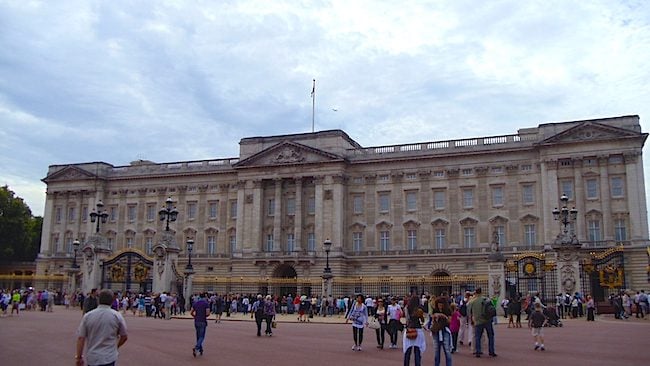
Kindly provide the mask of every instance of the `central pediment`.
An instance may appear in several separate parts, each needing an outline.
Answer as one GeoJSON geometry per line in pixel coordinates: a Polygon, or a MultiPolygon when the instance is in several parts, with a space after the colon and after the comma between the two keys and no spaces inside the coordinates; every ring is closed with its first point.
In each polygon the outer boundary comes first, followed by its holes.
{"type": "Polygon", "coordinates": [[[246,168],[268,166],[278,166],[310,164],[341,162],[346,160],[341,156],[318,149],[291,141],[284,141],[259,152],[237,163],[234,168],[246,168]]]}
{"type": "Polygon", "coordinates": [[[540,144],[570,143],[603,140],[609,140],[643,136],[640,133],[626,129],[607,125],[591,121],[580,124],[548,138],[541,142],[540,144]]]}

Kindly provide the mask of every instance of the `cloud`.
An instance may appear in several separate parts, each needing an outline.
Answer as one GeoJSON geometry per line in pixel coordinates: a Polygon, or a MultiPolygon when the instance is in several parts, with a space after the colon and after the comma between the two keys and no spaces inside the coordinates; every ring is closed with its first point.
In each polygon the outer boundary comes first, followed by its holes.
{"type": "Polygon", "coordinates": [[[634,114],[640,114],[643,131],[648,131],[650,88],[646,60],[650,59],[650,6],[644,2],[616,1],[575,2],[557,1],[514,2],[437,1],[401,2],[339,1],[298,2],[292,1],[183,2],[93,1],[0,3],[0,161],[1,177],[34,208],[44,205],[41,179],[51,164],[102,160],[119,166],[139,158],[163,162],[238,156],[238,142],[242,137],[307,132],[311,130],[311,79],[316,78],[316,129],[342,129],[364,146],[385,145],[516,133],[517,129],[546,122],[634,114]]]}

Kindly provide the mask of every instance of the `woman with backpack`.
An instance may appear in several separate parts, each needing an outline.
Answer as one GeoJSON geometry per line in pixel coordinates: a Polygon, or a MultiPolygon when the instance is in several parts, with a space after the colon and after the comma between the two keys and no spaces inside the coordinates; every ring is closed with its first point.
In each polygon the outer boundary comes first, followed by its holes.
{"type": "Polygon", "coordinates": [[[452,366],[452,335],[450,327],[450,319],[452,312],[450,308],[448,298],[440,296],[435,301],[435,307],[431,315],[431,328],[435,353],[435,360],[434,365],[439,366],[441,359],[441,350],[445,353],[446,366],[452,366]]]}
{"type": "Polygon", "coordinates": [[[412,295],[409,300],[405,309],[405,316],[407,320],[405,330],[403,333],[404,366],[409,366],[412,352],[414,355],[415,366],[421,366],[421,354],[426,351],[426,341],[422,327],[422,323],[424,320],[424,313],[420,307],[420,302],[417,295],[412,295]]]}

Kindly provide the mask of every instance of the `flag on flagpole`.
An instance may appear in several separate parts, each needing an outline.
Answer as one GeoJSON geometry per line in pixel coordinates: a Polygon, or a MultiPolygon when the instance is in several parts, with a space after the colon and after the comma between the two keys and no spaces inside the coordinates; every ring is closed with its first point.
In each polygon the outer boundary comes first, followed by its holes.
{"type": "Polygon", "coordinates": [[[310,96],[313,97],[314,97],[315,93],[315,79],[313,79],[313,86],[310,96]]]}

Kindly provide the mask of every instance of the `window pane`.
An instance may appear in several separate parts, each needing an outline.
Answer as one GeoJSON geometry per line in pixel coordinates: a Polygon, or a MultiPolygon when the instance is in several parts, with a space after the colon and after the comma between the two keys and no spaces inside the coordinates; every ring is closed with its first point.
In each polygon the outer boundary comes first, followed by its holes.
{"type": "Polygon", "coordinates": [[[408,250],[416,250],[417,248],[417,231],[415,230],[408,230],[407,233],[407,246],[408,250]]]}
{"type": "Polygon", "coordinates": [[[463,206],[466,207],[473,207],[473,190],[471,189],[463,189],[463,206]]]}
{"type": "Polygon", "coordinates": [[[614,197],[623,197],[624,195],[623,179],[620,177],[612,177],[611,180],[611,196],[614,197]]]}
{"type": "Polygon", "coordinates": [[[502,206],[503,204],[503,187],[493,187],[492,190],[492,202],[493,206],[502,206]]]}
{"type": "Polygon", "coordinates": [[[443,229],[436,229],[435,232],[435,237],[436,249],[441,249],[445,248],[446,244],[446,240],[445,235],[446,237],[445,230],[443,229]]]}
{"type": "Polygon", "coordinates": [[[594,199],[598,198],[598,183],[596,179],[587,179],[586,182],[587,190],[586,195],[588,199],[594,199]]]}
{"type": "Polygon", "coordinates": [[[353,250],[358,253],[359,252],[361,251],[363,244],[363,233],[361,232],[354,232],[353,235],[353,250]]]}
{"type": "Polygon", "coordinates": [[[308,251],[315,251],[315,235],[312,231],[311,233],[308,233],[308,251]]]}
{"type": "Polygon", "coordinates": [[[295,215],[295,198],[288,198],[287,201],[287,215],[295,215]]]}
{"type": "Polygon", "coordinates": [[[573,181],[562,181],[561,184],[561,194],[566,194],[569,199],[572,200],[574,196],[573,189],[573,181]]]}
{"type": "Polygon", "coordinates": [[[406,206],[407,211],[413,211],[417,210],[417,193],[415,192],[407,192],[406,197],[406,206]]]}
{"type": "Polygon", "coordinates": [[[353,199],[353,210],[355,214],[359,214],[363,213],[363,197],[361,196],[354,196],[353,199]]]}
{"type": "Polygon", "coordinates": [[[534,196],[533,185],[523,185],[522,188],[522,199],[524,204],[533,204],[534,202],[534,196]]]}
{"type": "Polygon", "coordinates": [[[474,227],[468,227],[464,228],[464,244],[466,248],[472,248],[475,244],[475,231],[474,227]]]}
{"type": "Polygon", "coordinates": [[[443,191],[435,191],[434,194],[434,208],[437,209],[444,209],[445,207],[445,192],[443,191]]]}
{"type": "Polygon", "coordinates": [[[390,195],[386,193],[383,193],[379,195],[379,208],[380,212],[388,212],[390,207],[390,195]]]}

